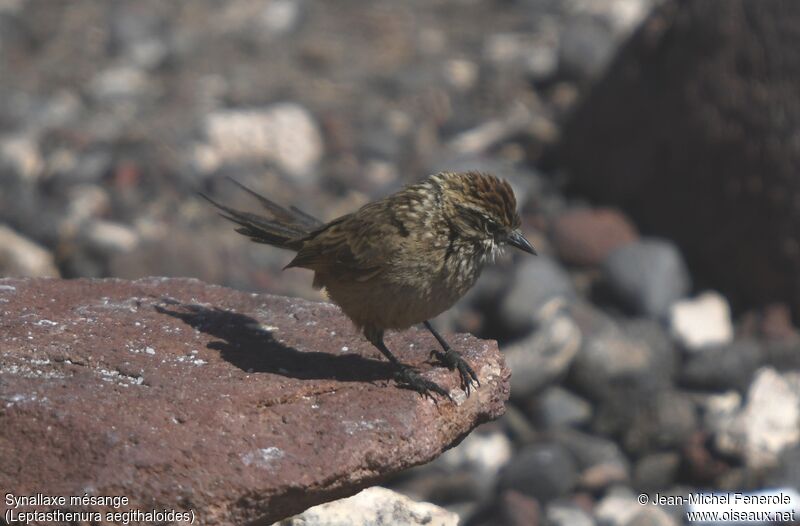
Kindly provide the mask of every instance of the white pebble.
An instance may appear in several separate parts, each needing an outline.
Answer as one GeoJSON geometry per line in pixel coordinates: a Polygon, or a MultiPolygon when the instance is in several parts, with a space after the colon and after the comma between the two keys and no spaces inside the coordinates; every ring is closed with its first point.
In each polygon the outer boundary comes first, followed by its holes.
{"type": "Polygon", "coordinates": [[[681,344],[689,350],[694,351],[713,346],[723,345],[731,342],[733,338],[733,329],[730,308],[726,299],[717,292],[705,292],[696,298],[675,302],[670,309],[670,328],[673,335],[681,344]]]}

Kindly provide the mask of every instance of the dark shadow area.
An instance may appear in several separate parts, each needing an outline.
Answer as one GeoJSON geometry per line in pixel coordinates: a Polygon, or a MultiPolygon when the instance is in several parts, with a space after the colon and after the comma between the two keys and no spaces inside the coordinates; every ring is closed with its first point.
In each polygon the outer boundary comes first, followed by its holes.
{"type": "Polygon", "coordinates": [[[353,354],[339,355],[319,351],[302,352],[278,342],[270,332],[261,328],[261,322],[249,316],[216,308],[209,308],[192,304],[182,304],[171,300],[161,299],[165,303],[174,306],[175,310],[156,305],[155,309],[160,313],[180,319],[195,329],[220,339],[209,343],[206,347],[219,351],[222,358],[244,371],[259,373],[265,372],[297,379],[325,379],[367,382],[392,378],[394,371],[390,363],[353,354]]]}

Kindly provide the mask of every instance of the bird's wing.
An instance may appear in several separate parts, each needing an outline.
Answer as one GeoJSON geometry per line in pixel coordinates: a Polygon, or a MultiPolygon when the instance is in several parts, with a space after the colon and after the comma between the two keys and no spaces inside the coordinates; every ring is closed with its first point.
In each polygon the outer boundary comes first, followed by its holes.
{"type": "Polygon", "coordinates": [[[366,221],[359,215],[350,214],[330,222],[305,238],[302,247],[296,256],[285,268],[302,267],[331,273],[339,279],[358,281],[366,281],[380,274],[392,256],[392,250],[386,242],[388,232],[378,223],[366,221]]]}

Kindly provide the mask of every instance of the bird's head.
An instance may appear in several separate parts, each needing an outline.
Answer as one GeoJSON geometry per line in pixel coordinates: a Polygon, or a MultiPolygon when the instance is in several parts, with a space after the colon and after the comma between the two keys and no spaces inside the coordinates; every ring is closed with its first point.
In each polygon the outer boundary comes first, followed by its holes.
{"type": "Polygon", "coordinates": [[[508,182],[493,175],[476,172],[465,172],[461,173],[442,173],[432,176],[432,181],[441,185],[453,223],[465,237],[481,241],[486,245],[492,255],[496,254],[504,245],[510,245],[532,254],[536,254],[535,250],[519,229],[521,220],[516,208],[516,199],[512,189],[508,182]]]}

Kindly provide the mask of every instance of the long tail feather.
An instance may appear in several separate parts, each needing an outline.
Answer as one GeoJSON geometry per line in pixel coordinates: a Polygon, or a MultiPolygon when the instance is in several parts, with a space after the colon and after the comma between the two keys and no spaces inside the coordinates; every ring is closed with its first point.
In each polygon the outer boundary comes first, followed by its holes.
{"type": "Polygon", "coordinates": [[[279,221],[300,226],[309,231],[317,228],[323,225],[321,221],[293,206],[288,210],[284,208],[249,188],[228,175],[227,179],[256,198],[262,205],[265,208],[279,221]]]}
{"type": "Polygon", "coordinates": [[[221,211],[220,216],[240,226],[235,230],[256,242],[294,250],[299,250],[302,245],[302,239],[310,232],[324,223],[294,207],[287,210],[231,178],[228,178],[235,184],[257,198],[272,217],[266,217],[251,213],[236,210],[219,203],[203,193],[198,194],[221,211]]]}

